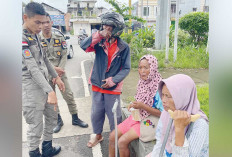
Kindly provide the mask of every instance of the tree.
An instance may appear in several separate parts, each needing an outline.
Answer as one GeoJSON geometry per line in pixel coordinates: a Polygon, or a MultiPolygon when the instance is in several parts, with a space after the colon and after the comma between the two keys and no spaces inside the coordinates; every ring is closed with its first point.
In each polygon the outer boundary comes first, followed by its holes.
{"type": "Polygon", "coordinates": [[[209,27],[209,15],[208,13],[200,12],[195,12],[187,14],[181,18],[180,19],[179,24],[180,28],[189,33],[193,39],[193,41],[198,43],[199,42],[205,41],[207,42],[209,27]]]}
{"type": "Polygon", "coordinates": [[[115,0],[106,0],[104,1],[112,5],[114,9],[114,11],[122,15],[124,19],[124,20],[128,26],[128,22],[127,22],[130,18],[136,20],[136,21],[144,23],[145,21],[144,19],[136,16],[130,15],[128,13],[130,9],[133,9],[133,7],[129,7],[124,4],[120,5],[120,3],[115,0]]]}

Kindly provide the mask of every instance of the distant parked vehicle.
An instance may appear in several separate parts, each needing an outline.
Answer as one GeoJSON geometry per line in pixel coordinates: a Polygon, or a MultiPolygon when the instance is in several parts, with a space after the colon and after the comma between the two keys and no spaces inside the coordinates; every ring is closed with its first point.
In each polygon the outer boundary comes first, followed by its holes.
{"type": "Polygon", "coordinates": [[[67,47],[67,58],[69,59],[73,58],[74,54],[73,47],[70,40],[69,41],[70,37],[71,36],[65,35],[59,30],[55,28],[52,28],[52,32],[63,36],[66,41],[67,47]]]}

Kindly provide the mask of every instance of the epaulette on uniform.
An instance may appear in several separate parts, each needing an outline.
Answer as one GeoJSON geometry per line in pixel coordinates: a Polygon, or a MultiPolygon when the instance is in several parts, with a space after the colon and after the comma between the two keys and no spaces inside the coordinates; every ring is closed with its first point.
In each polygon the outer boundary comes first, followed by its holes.
{"type": "Polygon", "coordinates": [[[57,37],[64,37],[62,35],[55,33],[53,34],[57,37]]]}

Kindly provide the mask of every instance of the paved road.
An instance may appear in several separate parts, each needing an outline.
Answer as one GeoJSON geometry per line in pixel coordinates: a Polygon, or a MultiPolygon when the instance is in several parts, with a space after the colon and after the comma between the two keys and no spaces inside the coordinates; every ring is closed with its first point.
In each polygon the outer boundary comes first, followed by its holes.
{"type": "MultiPolygon", "coordinates": [[[[73,91],[76,103],[77,103],[78,113],[80,118],[85,121],[89,124],[89,128],[81,128],[77,126],[73,126],[71,123],[71,116],[68,110],[68,108],[58,89],[57,94],[59,106],[61,113],[62,118],[64,122],[64,125],[59,133],[54,134],[54,139],[53,141],[54,145],[58,145],[62,146],[62,152],[56,157],[108,157],[108,148],[109,126],[107,117],[106,119],[103,134],[105,140],[99,145],[92,149],[87,147],[86,145],[89,140],[92,133],[92,128],[90,119],[91,105],[91,100],[90,91],[87,82],[91,68],[93,63],[92,61],[93,59],[91,54],[87,54],[81,50],[77,42],[77,37],[72,36],[71,39],[74,49],[74,53],[75,53],[73,58],[68,60],[66,66],[66,73],[68,77],[70,85],[73,91]]],[[[26,143],[26,135],[27,125],[23,119],[23,140],[22,144],[23,152],[22,157],[28,157],[28,151],[26,143]]]]}

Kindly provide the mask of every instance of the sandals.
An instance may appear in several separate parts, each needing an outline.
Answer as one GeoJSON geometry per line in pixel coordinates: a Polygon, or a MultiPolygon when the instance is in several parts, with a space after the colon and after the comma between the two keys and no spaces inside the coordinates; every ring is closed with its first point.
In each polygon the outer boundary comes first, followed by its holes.
{"type": "Polygon", "coordinates": [[[104,138],[102,136],[102,138],[98,140],[96,137],[95,135],[95,137],[90,139],[91,140],[87,143],[87,147],[91,148],[95,146],[102,141],[103,141],[104,138]]]}

